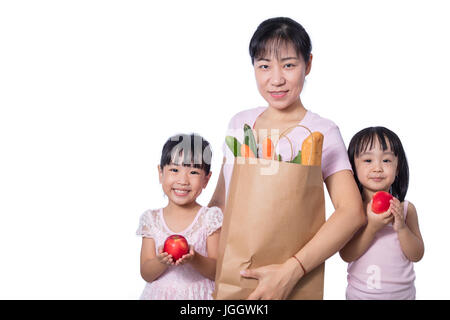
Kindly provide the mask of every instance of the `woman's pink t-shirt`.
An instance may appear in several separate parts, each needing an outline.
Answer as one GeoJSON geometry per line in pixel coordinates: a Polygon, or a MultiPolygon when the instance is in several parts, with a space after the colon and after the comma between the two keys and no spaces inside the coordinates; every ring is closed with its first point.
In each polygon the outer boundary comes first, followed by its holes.
{"type": "MultiPolygon", "coordinates": [[[[322,174],[324,180],[331,175],[342,170],[352,170],[351,165],[348,159],[347,151],[338,127],[335,123],[330,120],[320,117],[319,115],[307,110],[306,114],[299,124],[308,127],[312,132],[317,131],[321,132],[324,136],[322,155],[322,174]]],[[[268,107],[258,107],[240,112],[233,116],[228,125],[227,136],[233,136],[237,138],[240,143],[243,143],[244,133],[244,124],[248,124],[252,129],[256,120],[268,107]]],[[[282,156],[283,161],[288,161],[296,156],[301,148],[302,142],[309,134],[307,130],[301,127],[296,127],[286,135],[292,142],[293,151],[291,151],[291,147],[288,140],[283,138],[279,142],[275,152],[282,156]]],[[[234,155],[224,141],[223,148],[223,152],[226,159],[223,168],[226,190],[226,196],[228,196],[228,189],[233,170],[234,155]]]]}

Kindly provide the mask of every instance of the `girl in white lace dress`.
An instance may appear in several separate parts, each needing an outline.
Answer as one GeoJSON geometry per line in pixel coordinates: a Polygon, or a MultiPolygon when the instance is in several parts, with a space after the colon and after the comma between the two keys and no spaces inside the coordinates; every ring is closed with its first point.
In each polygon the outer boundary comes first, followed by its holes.
{"type": "Polygon", "coordinates": [[[158,168],[160,182],[164,192],[168,199],[167,207],[145,211],[141,216],[136,234],[142,236],[142,243],[140,263],[141,275],[147,283],[139,299],[162,299],[173,300],[184,299],[191,300],[198,299],[203,300],[212,299],[219,239],[223,216],[221,209],[217,207],[209,208],[198,204],[196,200],[206,186],[211,176],[210,168],[211,160],[210,144],[197,134],[188,135],[182,134],[171,137],[165,144],[162,151],[161,162],[158,168]],[[174,262],[171,255],[163,252],[162,248],[167,237],[174,234],[179,234],[186,238],[190,246],[190,252],[174,262]]]}

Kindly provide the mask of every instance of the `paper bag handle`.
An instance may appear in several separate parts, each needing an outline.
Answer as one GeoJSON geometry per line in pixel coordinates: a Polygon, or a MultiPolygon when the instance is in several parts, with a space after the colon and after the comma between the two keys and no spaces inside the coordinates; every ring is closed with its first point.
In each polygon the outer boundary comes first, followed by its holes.
{"type": "MultiPolygon", "coordinates": [[[[292,142],[288,137],[286,133],[289,130],[293,128],[300,127],[302,127],[306,129],[310,134],[311,135],[313,144],[314,144],[314,135],[312,135],[312,131],[307,127],[302,125],[295,125],[285,129],[279,136],[279,138],[274,146],[274,150],[276,150],[277,147],[279,142],[283,137],[287,139],[290,145],[291,149],[291,156],[290,161],[292,161],[294,156],[293,146],[292,142]]],[[[309,166],[312,158],[312,147],[308,163],[309,166]]],[[[275,153],[274,151],[274,155],[275,157],[275,153]]]]}

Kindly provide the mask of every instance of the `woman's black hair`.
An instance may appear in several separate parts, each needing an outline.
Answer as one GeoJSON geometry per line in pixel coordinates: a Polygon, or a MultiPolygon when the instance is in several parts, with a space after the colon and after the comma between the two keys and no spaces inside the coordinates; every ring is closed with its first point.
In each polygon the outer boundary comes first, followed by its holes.
{"type": "Polygon", "coordinates": [[[163,147],[160,164],[161,170],[167,165],[177,163],[179,163],[180,157],[183,156],[182,163],[183,166],[192,166],[203,170],[207,176],[210,172],[212,155],[210,143],[198,134],[193,133],[191,134],[178,134],[171,137],[167,140],[163,147]]]}
{"type": "Polygon", "coordinates": [[[250,42],[249,48],[252,64],[254,64],[254,60],[265,56],[268,50],[277,50],[280,44],[284,43],[285,44],[291,43],[294,47],[299,58],[302,57],[306,65],[309,61],[312,49],[310,37],[301,24],[287,17],[278,17],[266,20],[261,23],[253,35],[250,42]],[[271,43],[270,47],[267,45],[271,43]]]}
{"type": "Polygon", "coordinates": [[[409,179],[409,168],[406,156],[401,142],[398,136],[393,132],[387,128],[378,126],[379,127],[369,127],[362,130],[355,134],[351,140],[348,149],[348,156],[351,163],[354,174],[354,177],[361,193],[362,193],[363,188],[358,179],[355,166],[355,157],[358,157],[362,153],[373,148],[376,139],[378,140],[383,151],[387,150],[388,146],[388,142],[391,150],[398,159],[397,170],[397,175],[392,185],[392,195],[402,201],[404,201],[408,189],[409,179]]]}

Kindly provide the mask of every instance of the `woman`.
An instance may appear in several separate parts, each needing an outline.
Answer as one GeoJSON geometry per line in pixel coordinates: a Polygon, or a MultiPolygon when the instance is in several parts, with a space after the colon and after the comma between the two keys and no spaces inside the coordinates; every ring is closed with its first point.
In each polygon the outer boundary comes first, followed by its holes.
{"type": "MultiPolygon", "coordinates": [[[[250,42],[250,53],[259,92],[268,103],[268,107],[261,107],[243,111],[233,116],[228,127],[230,131],[243,128],[244,123],[251,125],[256,131],[257,140],[262,141],[267,133],[276,130],[283,131],[299,124],[303,125],[314,131],[323,132],[324,140],[322,159],[322,174],[335,210],[331,216],[311,240],[291,258],[280,264],[275,264],[244,271],[241,276],[259,279],[258,286],[247,299],[285,299],[299,280],[306,274],[342,248],[352,236],[365,222],[365,217],[360,196],[352,173],[345,146],[337,126],[332,122],[306,109],[303,105],[300,97],[306,76],[310,73],[312,60],[310,38],[302,26],[290,18],[273,18],[265,21],[259,25],[250,42]]],[[[226,198],[233,168],[233,155],[224,144],[224,161],[217,185],[209,206],[219,206],[224,212],[226,198]]],[[[307,136],[305,130],[300,127],[288,131],[287,135],[292,141],[301,142],[307,136]]],[[[289,158],[293,153],[285,139],[281,139],[278,146],[283,159],[289,158]]]]}

